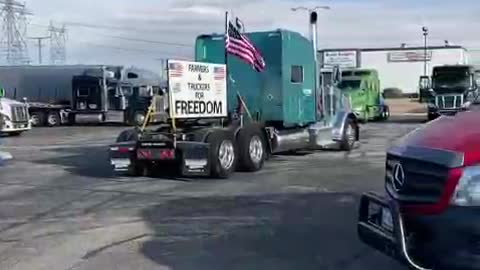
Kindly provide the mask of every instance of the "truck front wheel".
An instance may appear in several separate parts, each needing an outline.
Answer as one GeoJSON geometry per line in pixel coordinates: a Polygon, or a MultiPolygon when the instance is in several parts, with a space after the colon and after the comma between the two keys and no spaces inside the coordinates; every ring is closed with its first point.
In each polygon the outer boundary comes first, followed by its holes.
{"type": "Polygon", "coordinates": [[[209,157],[211,166],[211,176],[218,178],[227,178],[234,172],[236,165],[237,158],[236,149],[234,143],[233,134],[230,132],[221,130],[223,131],[215,131],[208,136],[207,141],[210,145],[210,153],[209,157]]]}
{"type": "Polygon", "coordinates": [[[259,171],[263,167],[266,156],[266,145],[264,137],[260,127],[252,125],[254,126],[247,126],[243,128],[239,131],[237,139],[237,143],[239,155],[239,166],[241,170],[252,172],[255,171],[259,171]]]}
{"type": "Polygon", "coordinates": [[[347,118],[343,132],[342,140],[340,144],[340,148],[345,151],[349,151],[353,149],[358,136],[357,132],[358,132],[357,126],[356,125],[352,118],[347,118]]]}

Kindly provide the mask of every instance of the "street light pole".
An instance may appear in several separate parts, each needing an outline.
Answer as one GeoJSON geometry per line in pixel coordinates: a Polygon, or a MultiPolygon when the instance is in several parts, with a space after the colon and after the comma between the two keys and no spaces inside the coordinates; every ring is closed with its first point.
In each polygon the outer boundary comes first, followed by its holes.
{"type": "MultiPolygon", "coordinates": [[[[294,7],[290,9],[295,12],[296,11],[305,10],[303,11],[308,11],[310,16],[314,11],[315,11],[319,9],[328,10],[330,10],[330,7],[328,6],[316,6],[312,8],[301,6],[297,6],[299,7],[294,7]]],[[[310,33],[310,35],[311,36],[317,33],[310,33]]],[[[312,29],[310,29],[310,32],[311,32],[312,29]]]]}
{"type": "Polygon", "coordinates": [[[424,38],[424,76],[427,76],[427,44],[428,28],[424,26],[425,27],[422,27],[423,34],[424,38]]]}
{"type": "Polygon", "coordinates": [[[316,6],[312,8],[303,7],[302,6],[291,8],[292,11],[304,10],[309,12],[309,26],[310,24],[309,30],[313,48],[313,57],[315,61],[314,74],[315,72],[315,92],[317,107],[316,111],[320,120],[326,113],[325,106],[324,106],[326,98],[325,97],[325,90],[321,89],[320,82],[320,68],[318,64],[317,53],[318,42],[317,35],[317,26],[316,28],[317,20],[317,15],[316,10],[319,9],[329,10],[331,8],[328,6],[316,6]],[[319,102],[321,105],[321,109],[319,109],[319,102]]]}

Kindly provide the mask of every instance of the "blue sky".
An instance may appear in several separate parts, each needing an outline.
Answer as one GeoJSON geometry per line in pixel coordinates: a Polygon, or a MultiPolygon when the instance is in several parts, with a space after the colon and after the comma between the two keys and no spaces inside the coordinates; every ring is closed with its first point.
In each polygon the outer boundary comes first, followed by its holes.
{"type": "MultiPolygon", "coordinates": [[[[248,30],[265,30],[284,28],[300,32],[304,34],[308,33],[307,16],[306,12],[292,12],[290,8],[300,5],[305,6],[328,5],[332,9],[319,11],[319,46],[328,48],[343,47],[368,47],[399,46],[402,42],[413,46],[422,44],[421,26],[426,25],[430,28],[429,43],[439,45],[448,40],[453,44],[463,45],[469,47],[480,47],[480,42],[476,37],[480,24],[477,13],[480,7],[480,2],[472,0],[457,1],[425,0],[356,0],[309,1],[289,0],[137,0],[82,0],[27,0],[28,7],[34,14],[30,19],[29,35],[41,35],[47,30],[43,27],[51,20],[60,23],[65,22],[69,32],[67,46],[69,63],[100,63],[133,65],[156,69],[160,58],[188,58],[192,56],[194,37],[201,33],[223,32],[223,13],[226,9],[231,10],[243,20],[248,30]]],[[[36,48],[30,43],[31,58],[36,61],[36,48]]]]}

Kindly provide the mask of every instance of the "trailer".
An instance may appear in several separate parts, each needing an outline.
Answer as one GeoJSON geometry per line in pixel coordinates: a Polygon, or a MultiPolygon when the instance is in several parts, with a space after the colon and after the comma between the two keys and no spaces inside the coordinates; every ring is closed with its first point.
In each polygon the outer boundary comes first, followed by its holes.
{"type": "MultiPolygon", "coordinates": [[[[176,168],[178,173],[185,176],[211,176],[219,178],[227,178],[237,170],[246,171],[256,171],[261,170],[267,157],[273,154],[297,150],[335,148],[350,151],[359,139],[359,126],[356,116],[350,110],[347,100],[337,88],[341,72],[335,68],[328,87],[320,87],[320,72],[316,58],[316,36],[312,35],[310,40],[295,32],[285,30],[245,33],[263,54],[266,65],[264,72],[259,72],[235,57],[227,56],[229,64],[225,64],[224,35],[201,35],[196,40],[196,62],[168,60],[168,92],[160,98],[168,100],[169,120],[157,126],[146,128],[149,118],[149,113],[143,126],[121,132],[115,143],[110,146],[110,161],[115,172],[127,172],[133,176],[146,175],[164,168],[176,168]]],[[[311,13],[312,28],[316,27],[316,12],[311,13]]]]}
{"type": "Polygon", "coordinates": [[[97,68],[102,67],[98,65],[59,65],[51,66],[0,66],[0,86],[4,88],[6,93],[6,97],[15,100],[22,102],[28,102],[30,119],[32,126],[56,126],[69,123],[68,116],[71,109],[72,95],[72,78],[76,75],[80,75],[84,73],[86,69],[97,68]]]}

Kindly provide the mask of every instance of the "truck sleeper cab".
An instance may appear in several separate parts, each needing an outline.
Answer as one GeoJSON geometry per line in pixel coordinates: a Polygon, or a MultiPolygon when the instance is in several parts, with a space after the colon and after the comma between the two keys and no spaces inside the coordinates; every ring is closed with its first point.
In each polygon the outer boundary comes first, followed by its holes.
{"type": "Polygon", "coordinates": [[[162,95],[161,82],[159,78],[153,76],[145,70],[123,69],[123,67],[109,67],[102,70],[87,71],[84,75],[78,76],[74,76],[72,81],[73,109],[71,113],[71,121],[77,123],[92,123],[117,122],[132,125],[137,122],[143,122],[154,95],[162,95]]]}
{"type": "MultiPolygon", "coordinates": [[[[343,106],[346,101],[337,91],[328,93],[322,107],[318,104],[319,90],[316,86],[319,72],[314,57],[315,48],[309,40],[297,33],[285,30],[249,33],[245,34],[261,52],[266,63],[264,72],[257,72],[251,67],[235,57],[228,56],[227,76],[223,77],[227,82],[227,106],[228,116],[224,118],[202,119],[188,118],[177,120],[174,129],[169,121],[155,130],[126,131],[118,136],[117,143],[110,147],[114,170],[126,170],[137,175],[169,160],[179,165],[180,172],[185,175],[209,175],[222,178],[229,177],[235,170],[256,171],[261,169],[268,154],[306,149],[321,149],[329,147],[336,147],[347,151],[352,149],[359,136],[356,116],[343,106]]],[[[192,72],[188,78],[201,78],[188,65],[207,65],[204,70],[215,70],[213,65],[225,63],[224,35],[200,35],[196,42],[196,62],[176,62],[172,70],[181,65],[182,72],[192,72]]],[[[172,91],[192,91],[187,88],[170,84],[172,91]]]]}

